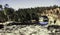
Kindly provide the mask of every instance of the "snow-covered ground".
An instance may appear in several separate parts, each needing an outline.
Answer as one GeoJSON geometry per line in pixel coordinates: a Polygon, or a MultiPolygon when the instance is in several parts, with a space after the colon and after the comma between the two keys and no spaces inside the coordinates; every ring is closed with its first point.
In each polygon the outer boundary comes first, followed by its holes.
{"type": "Polygon", "coordinates": [[[39,25],[16,25],[18,26],[14,25],[12,26],[7,26],[4,28],[0,30],[0,35],[50,35],[47,33],[49,33],[47,29],[39,25]],[[5,29],[5,30],[4,31],[4,29],[5,29]]]}

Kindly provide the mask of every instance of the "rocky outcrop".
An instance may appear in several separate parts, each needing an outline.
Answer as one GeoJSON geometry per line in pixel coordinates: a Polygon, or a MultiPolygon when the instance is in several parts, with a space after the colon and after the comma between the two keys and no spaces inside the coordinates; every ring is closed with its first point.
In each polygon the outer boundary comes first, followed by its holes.
{"type": "Polygon", "coordinates": [[[49,19],[49,24],[53,24],[60,25],[60,8],[56,8],[56,9],[45,10],[46,13],[43,13],[43,15],[46,15],[49,19]],[[54,21],[55,21],[55,22],[54,23],[54,21]]]}

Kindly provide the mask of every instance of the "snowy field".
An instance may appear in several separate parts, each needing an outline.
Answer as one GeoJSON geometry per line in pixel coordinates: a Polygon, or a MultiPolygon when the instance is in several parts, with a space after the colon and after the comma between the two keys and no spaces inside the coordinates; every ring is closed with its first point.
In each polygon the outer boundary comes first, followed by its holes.
{"type": "Polygon", "coordinates": [[[18,26],[14,25],[12,26],[5,26],[5,28],[1,29],[0,30],[0,35],[49,35],[48,32],[49,31],[45,28],[39,25],[16,25],[18,26]]]}

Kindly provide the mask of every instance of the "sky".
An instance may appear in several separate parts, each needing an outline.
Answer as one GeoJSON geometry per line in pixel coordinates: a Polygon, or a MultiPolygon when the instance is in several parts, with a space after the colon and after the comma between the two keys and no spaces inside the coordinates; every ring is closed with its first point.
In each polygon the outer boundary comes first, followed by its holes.
{"type": "Polygon", "coordinates": [[[0,5],[1,3],[4,7],[5,4],[9,4],[9,7],[11,7],[15,9],[24,8],[29,8],[33,7],[31,8],[36,7],[47,6],[51,6],[56,5],[60,6],[60,0],[0,0],[0,5]]]}

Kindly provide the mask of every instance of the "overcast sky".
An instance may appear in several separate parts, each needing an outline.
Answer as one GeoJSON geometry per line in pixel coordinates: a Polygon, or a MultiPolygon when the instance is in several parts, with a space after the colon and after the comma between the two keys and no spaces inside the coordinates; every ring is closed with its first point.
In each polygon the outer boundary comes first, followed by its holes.
{"type": "Polygon", "coordinates": [[[0,4],[5,5],[5,4],[9,4],[9,6],[15,9],[22,8],[26,8],[37,7],[44,6],[48,6],[59,5],[60,7],[60,0],[0,0],[0,4]]]}

